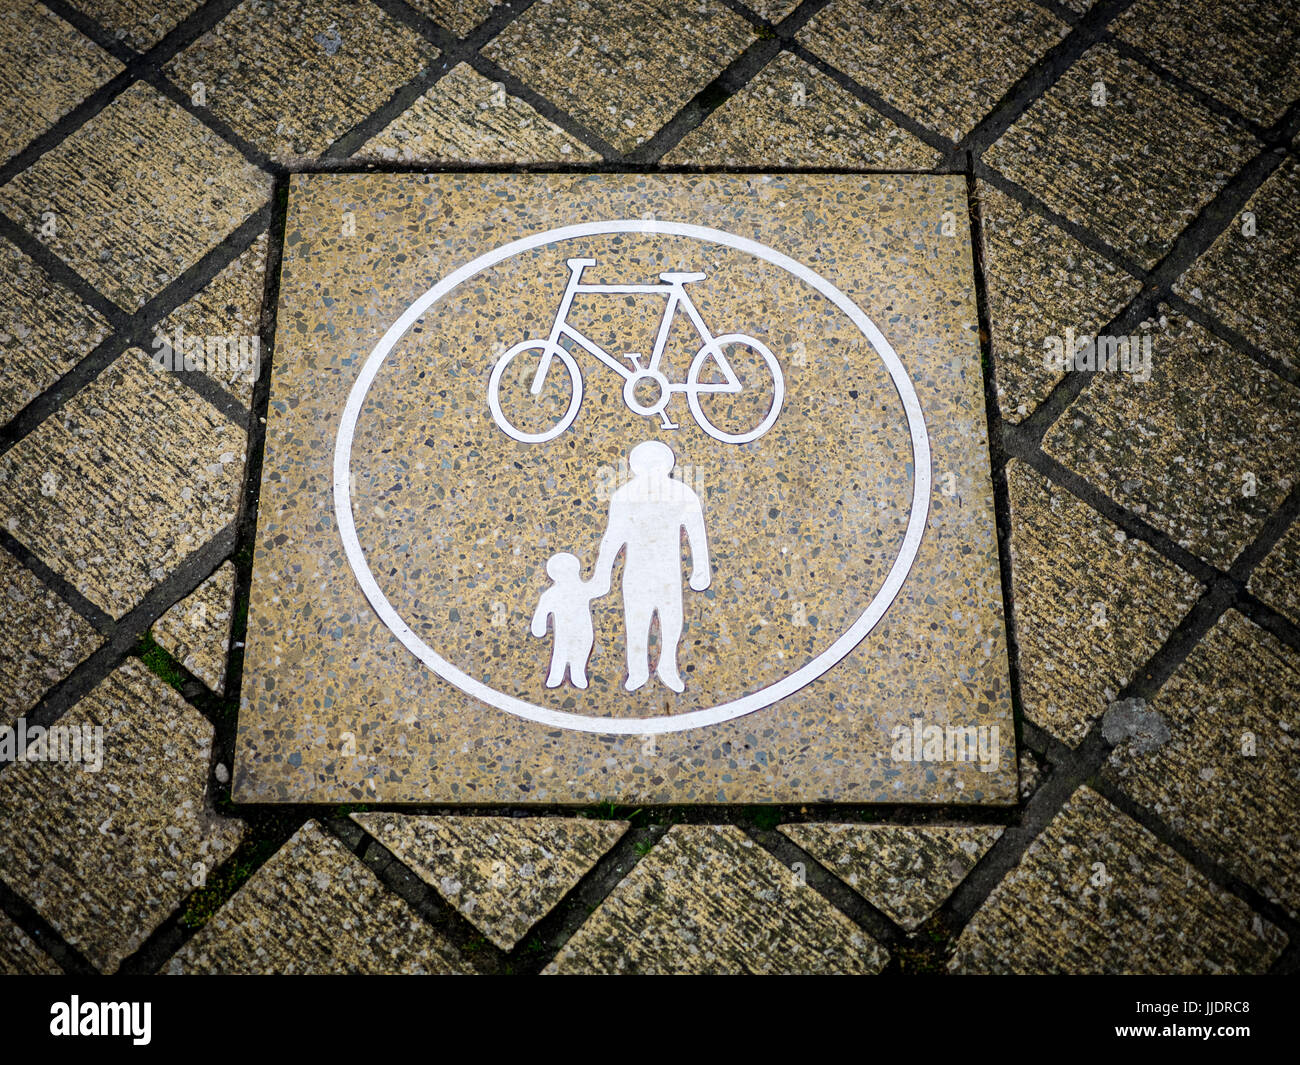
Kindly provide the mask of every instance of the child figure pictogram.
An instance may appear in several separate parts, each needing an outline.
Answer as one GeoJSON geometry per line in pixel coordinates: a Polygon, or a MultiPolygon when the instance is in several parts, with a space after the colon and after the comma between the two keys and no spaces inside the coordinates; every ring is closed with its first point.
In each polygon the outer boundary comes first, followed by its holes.
{"type": "Polygon", "coordinates": [[[581,561],[573,554],[561,552],[551,556],[545,570],[554,583],[541,595],[531,623],[531,632],[536,637],[545,637],[549,618],[553,632],[553,651],[548,675],[545,683],[548,688],[557,687],[563,683],[566,666],[572,685],[584,690],[588,685],[585,669],[594,643],[594,632],[590,609],[591,600],[607,592],[609,587],[598,588],[594,579],[585,581],[581,578],[581,561]]]}

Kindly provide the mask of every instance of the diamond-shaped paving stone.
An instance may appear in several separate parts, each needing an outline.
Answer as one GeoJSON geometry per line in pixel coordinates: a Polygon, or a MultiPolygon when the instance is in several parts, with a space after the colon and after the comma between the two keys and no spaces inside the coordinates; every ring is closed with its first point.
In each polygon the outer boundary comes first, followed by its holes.
{"type": "Polygon", "coordinates": [[[1286,944],[1286,936],[1259,918],[1243,903],[1204,878],[1191,864],[1090,789],[1080,788],[1028,849],[1017,867],[1000,882],[960,935],[949,969],[961,973],[1183,974],[1265,971],[1286,944]]]}
{"type": "Polygon", "coordinates": [[[1091,335],[1110,322],[1141,288],[1139,280],[1097,255],[1066,233],[986,182],[979,185],[986,285],[1001,416],[1016,423],[1033,411],[1064,374],[1045,360],[1047,338],[1063,339],[1066,329],[1074,329],[1076,336],[1091,335]]]}
{"type": "Polygon", "coordinates": [[[226,562],[190,595],[169,609],[151,629],[154,639],[215,692],[223,694],[225,689],[226,660],[233,616],[233,603],[236,573],[233,564],[226,562]]]}
{"type": "Polygon", "coordinates": [[[1159,0],[1140,0],[1119,16],[1111,28],[1123,39],[1135,45],[1174,74],[1265,126],[1273,124],[1300,94],[1300,22],[1293,4],[1268,0],[1234,0],[1233,4],[1212,0],[1183,0],[1175,5],[1159,0]]]}
{"type": "Polygon", "coordinates": [[[779,830],[906,930],[913,931],[940,907],[1004,830],[1000,826],[900,826],[813,823],[782,826],[779,830]]]}
{"type": "Polygon", "coordinates": [[[39,265],[10,243],[0,240],[0,425],[8,421],[43,390],[49,387],[108,335],[109,327],[104,318],[52,279],[39,265]]]}
{"type": "Polygon", "coordinates": [[[303,827],[252,876],[163,969],[170,974],[443,974],[469,970],[455,947],[388,889],[336,839],[326,834],[313,820],[303,827]]]}
{"type": "Polygon", "coordinates": [[[0,11],[0,98],[5,99],[5,120],[0,125],[0,163],[5,162],[123,69],[123,65],[44,6],[29,0],[8,0],[0,11]]]}
{"type": "Polygon", "coordinates": [[[755,27],[717,0],[631,0],[612,6],[595,5],[582,0],[558,0],[533,5],[482,50],[484,55],[517,76],[622,151],[629,151],[651,136],[756,38],[755,27]]]}
{"type": "Polygon", "coordinates": [[[1249,579],[1249,588],[1251,592],[1286,615],[1293,621],[1300,625],[1300,522],[1293,522],[1262,562],[1257,565],[1249,579]]]}
{"type": "Polygon", "coordinates": [[[0,876],[101,970],[115,970],[212,870],[235,850],[243,833],[242,822],[216,815],[206,803],[214,729],[203,716],[135,659],[130,659],[59,720],[58,725],[84,731],[102,726],[102,769],[66,760],[17,763],[0,770],[0,832],[7,843],[0,850],[0,876]]]}
{"type": "Polygon", "coordinates": [[[1264,522],[1290,491],[1300,464],[1300,391],[1185,318],[1168,312],[1152,331],[1151,380],[1144,382],[1125,372],[1096,373],[1090,387],[1070,406],[1045,437],[1043,449],[1195,554],[1226,567],[1259,531],[1264,522]]]}
{"type": "Polygon", "coordinates": [[[168,78],[184,88],[202,81],[206,88],[206,106],[245,139],[281,161],[317,156],[385,102],[438,56],[437,49],[373,4],[348,2],[313,3],[309,0],[247,0],[179,55],[167,67],[168,78]]]}
{"type": "Polygon", "coordinates": [[[885,98],[889,103],[954,142],[972,130],[1022,75],[1068,32],[1068,26],[1030,0],[953,0],[939,5],[919,2],[885,3],[880,0],[835,0],[809,22],[797,37],[809,50],[885,98]]]}
{"type": "Polygon", "coordinates": [[[124,308],[135,309],[194,264],[268,199],[271,179],[193,117],[145,83],[136,82],[99,113],[0,190],[0,208],[35,232],[52,219],[55,234],[44,239],[51,250],[124,308]]]}
{"type": "Polygon", "coordinates": [[[693,827],[673,826],[570,939],[545,971],[549,973],[659,974],[674,973],[875,973],[883,967],[889,957],[882,947],[774,857],[732,826],[693,827]]]}
{"type": "Polygon", "coordinates": [[[1171,739],[1154,749],[1139,750],[1122,742],[1112,753],[1104,775],[1222,866],[1295,914],[1300,908],[1300,778],[1295,770],[1300,749],[1300,656],[1233,610],[1226,613],[1151,701],[1150,708],[1164,717],[1171,739]]]}
{"type": "Polygon", "coordinates": [[[1013,461],[1006,470],[1011,508],[1013,598],[1020,650],[1021,690],[1025,715],[1071,746],[1077,745],[1140,666],[1151,657],[1199,597],[1201,586],[1191,575],[1169,562],[1148,545],[1125,534],[1082,501],[1021,462],[1013,461]]]}
{"type": "Polygon", "coordinates": [[[199,292],[155,327],[155,338],[163,336],[174,351],[186,351],[179,344],[193,346],[196,338],[204,343],[203,369],[217,383],[249,407],[261,364],[260,323],[264,292],[267,236],[263,233],[199,292]]]}
{"type": "Polygon", "coordinates": [[[154,370],[144,353],[132,348],[0,458],[0,522],[16,539],[113,617],[120,617],[180,563],[235,518],[237,512],[246,441],[245,433],[169,373],[154,370]]]}
{"type": "Polygon", "coordinates": [[[1142,66],[1099,44],[1081,57],[985,154],[983,160],[1020,184],[1061,215],[1086,228],[1149,269],[1167,253],[1178,235],[1259,148],[1251,138],[1142,66]],[[1105,105],[1093,104],[1098,81],[1105,87],[1105,105]]]}
{"type": "Polygon", "coordinates": [[[72,5],[93,19],[104,29],[137,50],[144,51],[156,44],[167,34],[202,5],[203,0],[168,0],[164,5],[151,0],[72,0],[72,5]]]}
{"type": "Polygon", "coordinates": [[[0,975],[55,975],[63,973],[61,967],[42,950],[14,923],[4,914],[0,912],[0,975]]]}
{"type": "Polygon", "coordinates": [[[1206,254],[1196,261],[1176,283],[1175,292],[1206,310],[1292,369],[1300,369],[1300,323],[1295,312],[1300,303],[1300,162],[1291,161],[1278,168],[1253,195],[1234,221],[1226,227],[1206,254]],[[1250,227],[1244,215],[1253,215],[1250,227]]]}
{"type": "Polygon", "coordinates": [[[448,30],[462,36],[467,35],[492,14],[495,9],[501,4],[503,0],[407,0],[410,6],[448,30]]]}
{"type": "Polygon", "coordinates": [[[664,162],[726,166],[808,166],[925,169],[936,166],[940,153],[868,106],[821,72],[786,51],[781,53],[665,156],[664,162]]]}
{"type": "Polygon", "coordinates": [[[627,822],[595,821],[549,817],[520,819],[481,817],[441,818],[369,813],[352,816],[504,951],[509,951],[561,900],[627,830],[627,822]]]}
{"type": "Polygon", "coordinates": [[[410,107],[358,151],[355,157],[364,160],[520,164],[549,161],[572,162],[596,162],[600,157],[521,100],[506,93],[503,87],[479,75],[467,64],[461,62],[410,107]]]}
{"type": "Polygon", "coordinates": [[[104,642],[93,627],[76,614],[32,573],[6,552],[0,550],[0,627],[11,636],[0,644],[0,725],[4,725],[33,706],[48,688],[62,679],[81,661],[104,642]]]}

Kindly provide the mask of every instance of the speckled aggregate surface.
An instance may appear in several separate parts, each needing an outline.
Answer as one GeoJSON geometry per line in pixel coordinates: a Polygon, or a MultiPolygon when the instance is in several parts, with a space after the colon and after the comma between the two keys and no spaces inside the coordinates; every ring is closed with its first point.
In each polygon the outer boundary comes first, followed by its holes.
{"type": "Polygon", "coordinates": [[[559,818],[433,817],[380,813],[358,813],[352,818],[439,892],[456,909],[503,950],[511,950],[575,885],[627,830],[627,822],[559,818]]]}
{"type": "Polygon", "coordinates": [[[1070,221],[1084,225],[1149,269],[1168,252],[1175,236],[1206,205],[1255,150],[1252,138],[1109,46],[1102,43],[1091,49],[986,152],[984,159],[1070,221]]]}
{"type": "Polygon", "coordinates": [[[168,0],[161,4],[153,0],[73,0],[73,6],[93,18],[116,38],[142,50],[157,44],[165,35],[201,6],[203,0],[168,0]]]}
{"type": "Polygon", "coordinates": [[[144,352],[132,348],[72,399],[57,418],[49,419],[0,458],[0,525],[42,557],[84,595],[114,618],[124,614],[156,583],[236,516],[246,440],[244,432],[168,374],[155,370],[144,352]],[[170,500],[176,519],[156,507],[160,499],[170,500]]]}
{"type": "Polygon", "coordinates": [[[1199,972],[1257,972],[1266,970],[1286,942],[1275,926],[1259,919],[1239,900],[1204,878],[1192,865],[1089,788],[1080,788],[1028,849],[1020,864],[1001,881],[959,938],[949,969],[957,973],[1169,974],[1199,972]]]}
{"type": "Polygon", "coordinates": [[[914,931],[944,902],[1003,831],[1002,826],[929,826],[917,827],[815,823],[782,826],[780,831],[818,860],[852,888],[908,931],[914,931]]]}
{"type": "MultiPolygon", "coordinates": [[[[926,177],[401,177],[306,177],[293,182],[272,393],[235,780],[238,798],[480,802],[709,802],[823,800],[1006,802],[1015,798],[1015,765],[967,238],[941,235],[942,217],[963,208],[962,182],[926,177]],[[919,392],[941,490],[934,493],[919,556],[899,595],[867,641],[820,679],[774,706],[724,723],[656,738],[592,734],[525,721],[462,693],[420,666],[370,611],[334,530],[330,464],[339,413],[363,357],[405,306],[447,270],[512,238],[571,222],[629,214],[629,205],[678,221],[722,227],[782,247],[841,283],[887,331],[919,392]],[[987,761],[895,759],[895,731],[920,727],[999,727],[996,757],[987,761]],[[356,213],[358,241],[339,235],[341,211],[356,213]]],[[[635,719],[707,708],[779,681],[839,636],[865,608],[901,547],[913,490],[910,443],[897,391],[855,327],[789,274],[730,249],[662,235],[620,235],[546,245],[478,276],[400,342],[368,397],[352,456],[357,534],[394,607],[451,662],[493,688],[564,713],[635,719]],[[674,431],[657,430],[622,404],[620,379],[590,359],[581,417],[552,443],[518,444],[496,426],[485,402],[493,349],[546,329],[566,282],[565,256],[595,256],[592,281],[651,278],[672,264],[706,270],[692,295],[713,330],[757,329],[782,353],[787,399],[767,436],[741,447],[709,438],[682,408],[674,431]],[[608,514],[608,489],[633,444],[663,437],[705,501],[714,587],[686,601],[681,663],[689,688],[679,699],[658,681],[626,693],[618,592],[592,604],[597,641],[587,690],[543,687],[548,647],[527,633],[551,552],[574,551],[590,566],[608,514]]],[[[663,304],[590,294],[569,319],[612,350],[647,350],[663,304]]],[[[770,403],[769,379],[755,367],[756,398],[712,407],[716,420],[739,431],[770,403]]],[[[677,324],[662,365],[681,377],[699,341],[677,324]]]]}
{"type": "Polygon", "coordinates": [[[837,973],[867,974],[880,970],[889,954],[778,860],[732,826],[674,826],[571,938],[545,972],[555,974],[705,974],[728,973],[800,974],[837,973]]]}
{"type": "Polygon", "coordinates": [[[1300,565],[1300,526],[1293,525],[1252,573],[1249,584],[1250,590],[1265,600],[1296,623],[1300,623],[1300,565]]]}
{"type": "Polygon", "coordinates": [[[103,728],[103,768],[91,773],[75,762],[33,761],[10,764],[0,769],[0,826],[7,844],[0,852],[0,876],[102,970],[113,971],[209,872],[233,852],[244,832],[243,822],[214,814],[207,798],[213,730],[201,714],[136,661],[128,661],[71,710],[61,724],[103,728]]]}
{"type": "Polygon", "coordinates": [[[52,975],[62,973],[61,968],[24,933],[21,928],[0,913],[0,975],[52,975]]]}

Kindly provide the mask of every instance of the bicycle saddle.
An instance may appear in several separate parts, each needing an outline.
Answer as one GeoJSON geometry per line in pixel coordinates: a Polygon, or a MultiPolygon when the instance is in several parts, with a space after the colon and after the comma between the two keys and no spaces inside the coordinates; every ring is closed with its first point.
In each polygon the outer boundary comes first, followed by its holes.
{"type": "Polygon", "coordinates": [[[702,280],[706,278],[707,274],[700,272],[661,272],[658,277],[665,282],[673,283],[679,281],[684,283],[702,280]]]}

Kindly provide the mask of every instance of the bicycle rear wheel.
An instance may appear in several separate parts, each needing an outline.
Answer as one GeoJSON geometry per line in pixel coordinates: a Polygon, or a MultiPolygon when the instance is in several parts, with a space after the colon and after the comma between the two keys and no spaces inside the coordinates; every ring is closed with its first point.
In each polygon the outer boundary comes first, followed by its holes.
{"type": "Polygon", "coordinates": [[[510,437],[522,443],[542,443],[556,438],[571,426],[578,414],[583,394],[583,382],[580,370],[573,356],[561,346],[551,346],[547,340],[533,339],[523,341],[506,351],[494,365],[488,384],[488,404],[496,425],[510,437]],[[516,422],[525,420],[518,415],[527,413],[529,405],[540,417],[545,417],[548,402],[554,407],[553,390],[547,390],[543,380],[542,391],[546,393],[539,401],[532,396],[531,387],[542,360],[549,352],[553,366],[556,359],[564,366],[570,379],[570,398],[564,413],[553,426],[539,431],[533,424],[522,429],[516,422]],[[508,404],[516,416],[514,421],[503,411],[502,400],[503,381],[508,393],[508,404]]]}

